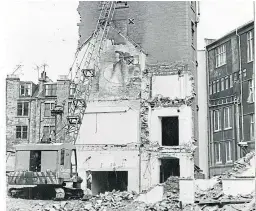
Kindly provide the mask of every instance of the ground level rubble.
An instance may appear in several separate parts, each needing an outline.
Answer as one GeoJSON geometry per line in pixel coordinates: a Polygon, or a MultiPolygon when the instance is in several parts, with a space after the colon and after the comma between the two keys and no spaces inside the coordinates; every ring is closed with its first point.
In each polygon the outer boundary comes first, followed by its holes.
{"type": "Polygon", "coordinates": [[[255,193],[247,194],[239,194],[235,196],[227,195],[224,194],[222,184],[223,179],[234,177],[239,174],[243,174],[243,172],[248,172],[251,174],[250,168],[254,168],[251,162],[253,158],[255,161],[255,153],[253,152],[235,162],[234,167],[231,171],[217,177],[212,178],[211,180],[215,180],[213,185],[210,188],[202,190],[197,186],[195,190],[195,203],[186,205],[179,202],[179,182],[180,178],[172,176],[167,179],[164,183],[156,185],[145,191],[140,194],[134,192],[122,191],[124,192],[116,191],[108,192],[80,200],[57,201],[41,200],[31,200],[12,198],[7,197],[7,210],[10,211],[80,211],[84,210],[87,211],[126,211],[130,210],[143,211],[166,211],[171,210],[176,211],[180,210],[191,211],[193,210],[198,211],[202,210],[205,211],[215,211],[219,210],[224,211],[255,211],[255,193]],[[162,197],[153,197],[156,195],[161,196],[162,197]]]}

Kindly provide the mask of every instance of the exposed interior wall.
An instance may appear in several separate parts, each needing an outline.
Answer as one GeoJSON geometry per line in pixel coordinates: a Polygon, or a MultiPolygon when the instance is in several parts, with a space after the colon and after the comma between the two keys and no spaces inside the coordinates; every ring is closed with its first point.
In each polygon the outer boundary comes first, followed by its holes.
{"type": "Polygon", "coordinates": [[[179,121],[179,135],[178,133],[179,139],[179,144],[184,144],[188,142],[188,141],[192,141],[192,136],[193,138],[192,131],[192,114],[191,107],[185,106],[183,106],[179,108],[172,107],[166,108],[156,109],[152,111],[151,120],[150,137],[153,142],[156,142],[160,144],[158,145],[162,145],[162,125],[161,118],[164,117],[178,117],[179,121]]]}
{"type": "Polygon", "coordinates": [[[180,176],[180,170],[179,159],[177,158],[167,158],[165,159],[161,159],[160,174],[160,183],[162,183],[166,181],[170,176],[180,176]]]}
{"type": "Polygon", "coordinates": [[[81,127],[80,132],[79,144],[124,144],[138,142],[138,131],[139,127],[138,122],[139,112],[128,107],[118,107],[120,108],[111,107],[105,108],[105,113],[103,107],[99,109],[85,114],[81,127]]]}
{"type": "Polygon", "coordinates": [[[127,190],[128,182],[128,171],[96,171],[92,172],[92,194],[97,195],[97,194],[111,191],[115,190],[118,191],[125,191],[127,190]]]}
{"type": "MultiPolygon", "coordinates": [[[[103,146],[99,148],[94,148],[87,147],[87,150],[81,146],[81,147],[77,146],[78,150],[78,172],[84,180],[82,184],[83,188],[87,187],[86,186],[86,173],[89,169],[93,172],[99,172],[97,171],[103,172],[128,171],[128,185],[127,189],[131,191],[133,190],[139,193],[139,188],[140,184],[139,179],[139,151],[135,149],[127,149],[120,147],[119,149],[115,148],[114,149],[106,148],[103,146]]],[[[98,186],[96,181],[95,186],[96,184],[96,190],[98,186]]],[[[98,182],[99,184],[99,178],[98,182]]]]}

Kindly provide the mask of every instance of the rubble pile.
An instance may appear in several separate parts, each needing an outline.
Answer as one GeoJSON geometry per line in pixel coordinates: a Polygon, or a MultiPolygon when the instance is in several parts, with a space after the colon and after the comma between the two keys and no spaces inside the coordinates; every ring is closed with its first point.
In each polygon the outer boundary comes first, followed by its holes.
{"type": "Polygon", "coordinates": [[[195,197],[196,201],[203,200],[209,200],[213,199],[211,200],[216,200],[220,198],[222,195],[223,197],[222,187],[222,183],[220,179],[217,183],[211,188],[204,191],[199,189],[197,189],[195,193],[195,197]]]}
{"type": "Polygon", "coordinates": [[[164,189],[164,195],[169,199],[179,199],[179,177],[172,176],[168,178],[163,185],[164,189]]]}
{"type": "MultiPolygon", "coordinates": [[[[222,175],[222,178],[230,178],[235,175],[241,173],[245,171],[246,169],[251,167],[250,163],[251,159],[255,156],[255,152],[253,150],[252,152],[248,153],[243,157],[235,162],[234,161],[234,166],[230,171],[226,172],[222,175]]],[[[252,168],[254,168],[253,166],[252,168]]]]}
{"type": "Polygon", "coordinates": [[[121,209],[131,202],[134,198],[136,194],[135,192],[130,193],[126,191],[122,192],[116,191],[111,191],[113,192],[108,192],[94,196],[89,199],[85,201],[80,200],[58,201],[44,201],[32,200],[14,199],[10,198],[9,200],[15,200],[21,203],[23,200],[25,204],[26,203],[29,202],[31,206],[25,207],[27,208],[22,210],[20,206],[11,207],[7,207],[9,211],[23,211],[27,210],[44,211],[78,211],[82,210],[89,211],[104,211],[121,209]]]}

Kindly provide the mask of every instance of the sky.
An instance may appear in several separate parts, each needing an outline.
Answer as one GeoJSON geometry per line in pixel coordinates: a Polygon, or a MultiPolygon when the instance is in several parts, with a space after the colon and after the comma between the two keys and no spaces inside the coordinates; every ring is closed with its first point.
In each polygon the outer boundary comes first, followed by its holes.
{"type": "MultiPolygon", "coordinates": [[[[31,80],[36,82],[38,77],[38,72],[35,66],[40,66],[47,63],[46,69],[49,76],[55,81],[58,75],[66,75],[73,61],[78,41],[78,28],[77,24],[80,19],[77,11],[78,1],[75,0],[71,1],[4,1],[0,6],[0,23],[1,30],[0,41],[0,46],[4,46],[0,51],[1,58],[0,61],[0,72],[7,74],[11,74],[15,70],[17,65],[23,65],[16,73],[20,76],[22,80],[31,80]]],[[[207,1],[200,2],[200,21],[198,27],[198,49],[204,49],[204,38],[218,38],[239,26],[253,19],[253,5],[252,1],[232,1],[232,5],[229,1],[207,1]]]]}

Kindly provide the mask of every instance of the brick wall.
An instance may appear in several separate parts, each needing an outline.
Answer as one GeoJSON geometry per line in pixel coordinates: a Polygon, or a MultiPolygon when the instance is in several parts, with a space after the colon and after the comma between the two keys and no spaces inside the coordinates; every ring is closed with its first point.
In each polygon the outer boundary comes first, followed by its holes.
{"type": "MultiPolygon", "coordinates": [[[[128,2],[129,8],[116,10],[116,13],[114,17],[115,22],[122,22],[122,29],[124,24],[122,19],[126,19],[127,35],[133,39],[134,41],[142,46],[148,54],[147,61],[150,63],[160,63],[184,60],[188,60],[191,56],[191,43],[190,39],[191,29],[191,18],[196,19],[192,16],[190,8],[190,2],[128,2]],[[134,24],[128,24],[128,18],[134,19],[134,24]]],[[[86,2],[88,1],[79,3],[78,11],[82,20],[79,24],[80,44],[87,40],[94,30],[99,14],[99,2],[86,2]]],[[[111,37],[111,30],[110,35],[111,37]]]]}

